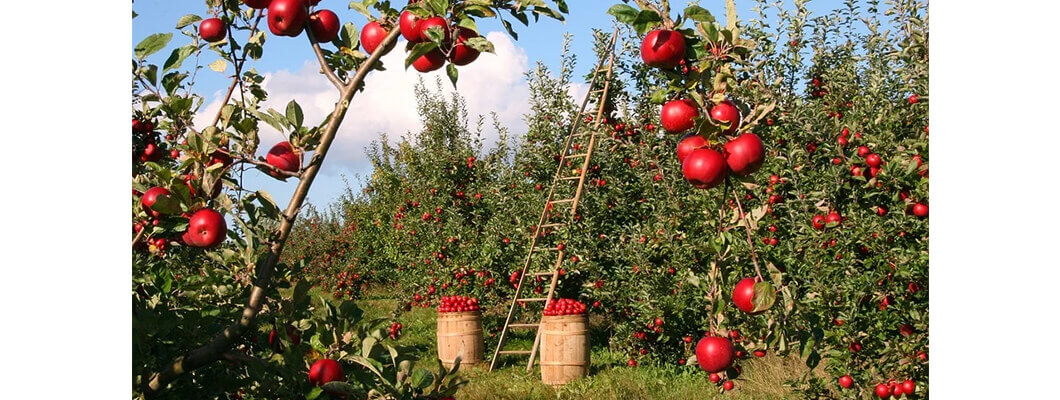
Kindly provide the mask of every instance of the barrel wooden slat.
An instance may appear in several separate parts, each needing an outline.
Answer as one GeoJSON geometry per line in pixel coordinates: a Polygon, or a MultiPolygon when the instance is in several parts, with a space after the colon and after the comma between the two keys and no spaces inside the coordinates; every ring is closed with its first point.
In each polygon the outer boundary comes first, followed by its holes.
{"type": "Polygon", "coordinates": [[[437,322],[437,337],[438,357],[446,367],[451,367],[456,357],[461,356],[461,366],[478,364],[484,361],[484,340],[480,312],[474,311],[472,312],[460,312],[438,313],[437,322]]]}
{"type": "Polygon", "coordinates": [[[589,348],[588,316],[584,315],[569,315],[567,316],[544,316],[541,323],[540,363],[543,383],[558,386],[588,375],[590,359],[589,348]]]}

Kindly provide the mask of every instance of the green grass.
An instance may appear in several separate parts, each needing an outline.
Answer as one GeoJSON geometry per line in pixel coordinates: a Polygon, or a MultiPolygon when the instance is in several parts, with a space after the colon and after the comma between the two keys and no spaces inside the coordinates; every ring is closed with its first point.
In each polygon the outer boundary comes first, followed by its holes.
{"type": "MultiPolygon", "coordinates": [[[[745,359],[739,362],[744,372],[735,379],[736,388],[732,392],[722,393],[720,387],[709,382],[708,375],[693,367],[643,365],[631,368],[626,366],[627,356],[609,350],[602,339],[592,345],[590,376],[555,389],[540,382],[540,369],[528,373],[525,368],[527,358],[512,356],[501,360],[502,367],[492,372],[487,372],[487,366],[461,366],[460,373],[471,381],[456,395],[460,400],[495,399],[690,399],[783,399],[793,397],[783,385],[785,380],[797,377],[809,371],[799,359],[768,355],[762,358],[745,359]]],[[[436,356],[435,309],[415,308],[399,317],[404,329],[397,344],[416,348],[418,357],[428,359],[436,356]]],[[[367,318],[386,317],[392,313],[397,303],[380,293],[372,293],[357,302],[367,318]]],[[[510,341],[506,348],[530,348],[533,338],[528,334],[510,341]]],[[[486,359],[490,358],[494,349],[486,348],[486,359]]]]}

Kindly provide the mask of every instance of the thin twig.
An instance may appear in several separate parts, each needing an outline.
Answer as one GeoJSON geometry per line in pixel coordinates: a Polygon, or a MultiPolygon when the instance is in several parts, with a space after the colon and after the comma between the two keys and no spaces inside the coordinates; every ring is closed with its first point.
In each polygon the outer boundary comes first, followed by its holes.
{"type": "Polygon", "coordinates": [[[746,214],[744,213],[735,185],[732,192],[733,193],[738,210],[741,217],[744,221],[747,241],[750,247],[750,254],[757,276],[760,281],[764,279],[761,273],[757,259],[751,234],[751,225],[746,214]]]}
{"type": "Polygon", "coordinates": [[[327,63],[318,42],[313,38],[312,29],[306,29],[307,35],[319,63],[324,74],[333,85],[340,91],[345,87],[345,83],[339,78],[327,63]]]}
{"type": "MultiPolygon", "coordinates": [[[[229,38],[232,45],[233,53],[233,62],[236,73],[231,84],[228,88],[220,107],[210,126],[216,126],[219,122],[226,104],[230,100],[236,86],[242,86],[241,70],[242,66],[246,59],[248,50],[247,46],[243,46],[243,50],[239,59],[234,58],[234,42],[232,39],[231,29],[229,26],[229,38]]],[[[251,28],[248,38],[252,38],[257,32],[257,28],[261,19],[264,14],[260,10],[256,10],[257,16],[251,28]]]]}

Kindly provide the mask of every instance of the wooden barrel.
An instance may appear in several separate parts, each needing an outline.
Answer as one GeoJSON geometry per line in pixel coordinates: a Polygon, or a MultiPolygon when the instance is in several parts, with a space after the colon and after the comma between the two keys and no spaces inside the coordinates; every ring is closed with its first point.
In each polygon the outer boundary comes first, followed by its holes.
{"type": "Polygon", "coordinates": [[[590,359],[590,350],[588,316],[584,315],[544,316],[541,324],[540,363],[543,383],[551,385],[563,385],[574,380],[588,375],[590,359]]]}
{"type": "Polygon", "coordinates": [[[457,356],[461,356],[461,366],[478,364],[484,361],[484,342],[480,311],[471,312],[456,312],[438,313],[437,320],[437,337],[438,357],[446,367],[452,367],[454,361],[457,356]]]}

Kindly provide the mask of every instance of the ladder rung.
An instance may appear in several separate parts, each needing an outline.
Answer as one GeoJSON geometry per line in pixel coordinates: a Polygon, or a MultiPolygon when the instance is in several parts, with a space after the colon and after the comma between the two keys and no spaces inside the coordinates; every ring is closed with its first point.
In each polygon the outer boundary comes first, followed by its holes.
{"type": "Polygon", "coordinates": [[[534,250],[537,251],[558,251],[558,248],[552,247],[535,247],[534,250]]]}
{"type": "Polygon", "coordinates": [[[549,299],[547,298],[524,298],[516,300],[518,301],[529,302],[533,302],[546,301],[549,299]]]}
{"type": "Polygon", "coordinates": [[[581,176],[579,175],[575,176],[570,176],[561,178],[561,180],[575,180],[580,179],[581,176]]]}
{"type": "Polygon", "coordinates": [[[550,276],[554,274],[556,272],[536,272],[532,274],[535,276],[550,276]]]}
{"type": "Polygon", "coordinates": [[[575,154],[564,156],[564,158],[568,158],[583,157],[588,156],[588,153],[582,153],[578,154],[575,154]]]}
{"type": "Polygon", "coordinates": [[[504,350],[497,352],[500,354],[518,354],[522,355],[523,354],[528,355],[532,352],[528,350],[504,350]]]}
{"type": "Polygon", "coordinates": [[[540,228],[547,228],[563,226],[567,225],[567,223],[548,223],[550,224],[545,224],[540,226],[540,228]]]}
{"type": "Polygon", "coordinates": [[[510,328],[535,328],[539,326],[539,324],[537,323],[515,323],[507,325],[510,328]]]}
{"type": "Polygon", "coordinates": [[[573,202],[575,200],[572,198],[570,199],[566,199],[560,200],[550,201],[551,204],[560,204],[573,202]]]}

